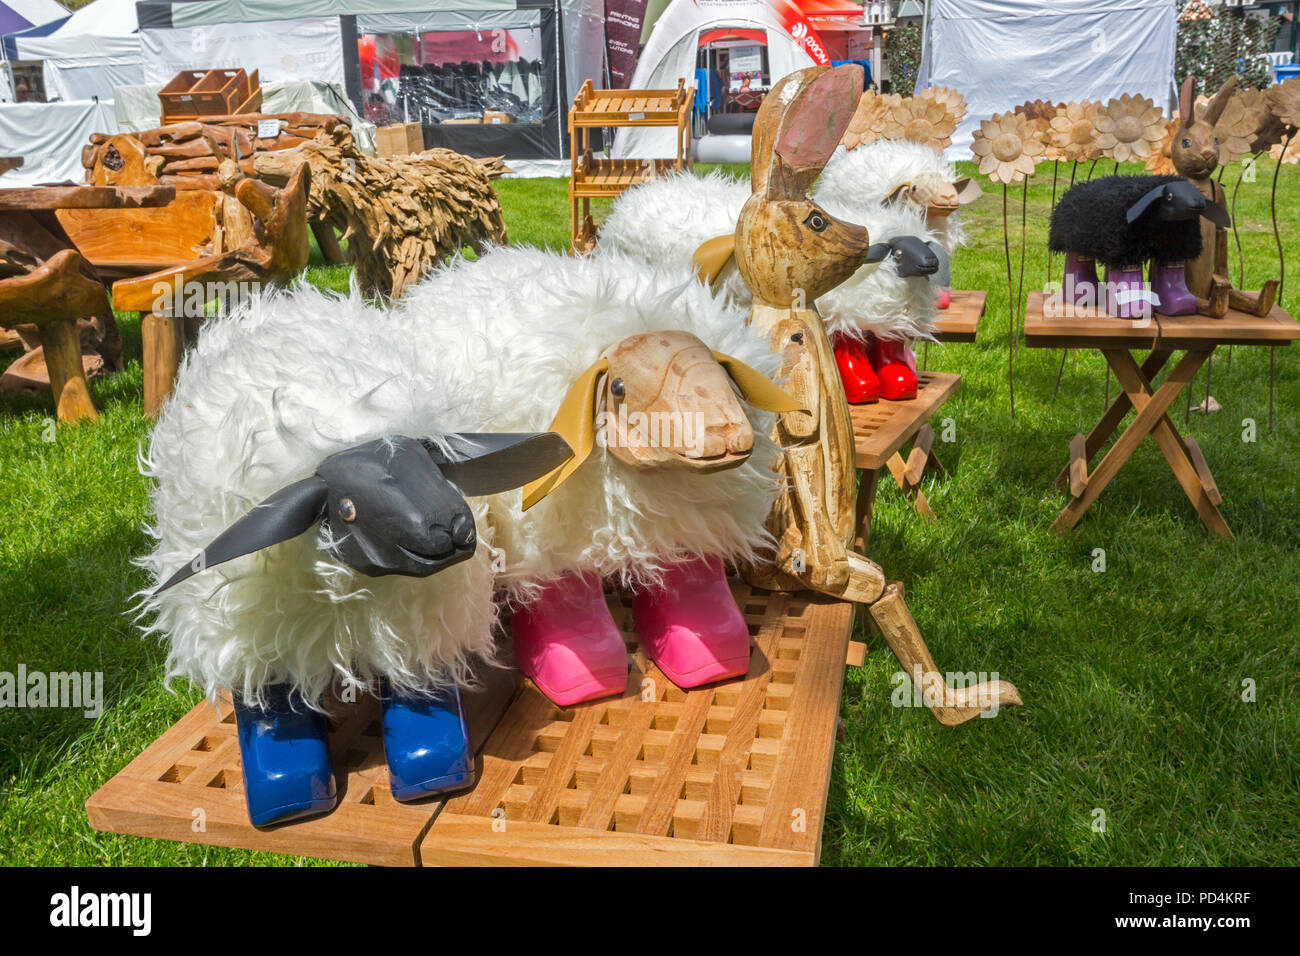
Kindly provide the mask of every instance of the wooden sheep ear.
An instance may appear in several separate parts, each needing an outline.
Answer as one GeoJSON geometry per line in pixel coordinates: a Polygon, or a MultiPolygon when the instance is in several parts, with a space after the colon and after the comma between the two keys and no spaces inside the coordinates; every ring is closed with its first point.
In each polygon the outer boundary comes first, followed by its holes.
{"type": "Polygon", "coordinates": [[[762,192],[770,201],[803,198],[836,149],[855,111],[863,85],[863,68],[855,63],[842,66],[810,68],[791,75],[780,82],[765,97],[755,122],[754,142],[751,166],[755,192],[762,192]]]}
{"type": "Polygon", "coordinates": [[[954,184],[960,205],[968,204],[980,198],[983,194],[982,187],[971,177],[964,177],[957,180],[954,184]]]}
{"type": "Polygon", "coordinates": [[[1126,211],[1126,221],[1130,224],[1134,223],[1153,203],[1162,197],[1165,186],[1159,185],[1144,194],[1126,211]]]}
{"type": "Polygon", "coordinates": [[[897,186],[886,196],[886,203],[894,203],[903,197],[904,193],[911,189],[914,184],[910,181],[904,181],[897,186]]]}
{"type": "Polygon", "coordinates": [[[1217,124],[1224,110],[1236,87],[1237,79],[1234,73],[1223,84],[1213,98],[1205,108],[1204,113],[1201,119],[1212,127],[1217,124]]]}
{"type": "Polygon", "coordinates": [[[1195,82],[1195,77],[1189,74],[1184,80],[1181,86],[1179,96],[1179,107],[1182,125],[1189,126],[1195,121],[1195,98],[1194,94],[1195,82]]]}
{"type": "Polygon", "coordinates": [[[454,433],[446,437],[445,446],[456,458],[452,459],[434,442],[426,439],[420,441],[444,477],[455,484],[465,496],[490,495],[510,490],[542,477],[566,463],[574,453],[562,436],[552,432],[540,433],[454,433]]]}
{"type": "Polygon", "coordinates": [[[740,390],[742,396],[750,405],[763,410],[775,412],[799,412],[807,414],[808,410],[799,405],[795,399],[755,369],[724,353],[712,351],[712,355],[725,370],[740,390]]]}
{"type": "Polygon", "coordinates": [[[153,593],[158,594],[208,568],[263,549],[298,536],[306,531],[324,516],[327,499],[327,484],[319,477],[314,475],[279,490],[229,527],[188,564],[176,572],[153,593]]]}
{"type": "Polygon", "coordinates": [[[705,285],[712,285],[736,254],[736,233],[730,232],[723,236],[715,236],[704,241],[691,257],[691,262],[705,285]]]}
{"type": "Polygon", "coordinates": [[[525,484],[523,491],[523,509],[528,509],[558,488],[590,456],[595,444],[595,426],[597,386],[601,376],[607,372],[609,365],[608,358],[601,358],[584,372],[570,388],[548,430],[559,435],[574,453],[567,462],[540,478],[525,484]]]}

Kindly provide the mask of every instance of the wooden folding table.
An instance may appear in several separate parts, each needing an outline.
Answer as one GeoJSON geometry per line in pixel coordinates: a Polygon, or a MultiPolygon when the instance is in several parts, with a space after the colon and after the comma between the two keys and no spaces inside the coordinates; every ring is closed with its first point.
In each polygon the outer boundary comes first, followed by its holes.
{"type": "Polygon", "coordinates": [[[1027,346],[1045,348],[1092,348],[1100,350],[1123,389],[1088,435],[1077,434],[1071,443],[1070,459],[1056,480],[1072,497],[1052,527],[1061,534],[1073,528],[1146,437],[1153,438],[1208,530],[1230,541],[1234,537],[1219,509],[1223,499],[1196,440],[1180,436],[1167,411],[1219,345],[1286,346],[1300,337],[1300,324],[1277,305],[1263,318],[1231,309],[1222,319],[1202,315],[1154,316],[1148,320],[1125,320],[1087,309],[1063,307],[1059,295],[1049,300],[1040,292],[1030,293],[1023,323],[1027,346]],[[1087,467],[1132,409],[1137,415],[1091,472],[1087,467]],[[1158,387],[1152,381],[1176,353],[1182,354],[1158,387]],[[1141,365],[1133,353],[1148,351],[1141,365]]]}

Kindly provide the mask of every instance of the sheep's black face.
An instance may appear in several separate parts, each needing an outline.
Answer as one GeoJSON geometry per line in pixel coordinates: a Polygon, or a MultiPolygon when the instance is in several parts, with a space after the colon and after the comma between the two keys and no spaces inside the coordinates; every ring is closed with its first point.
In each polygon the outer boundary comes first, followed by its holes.
{"type": "Polygon", "coordinates": [[[349,567],[369,576],[396,574],[424,578],[472,556],[476,546],[475,522],[465,498],[447,481],[420,442],[400,436],[389,441],[378,440],[335,454],[323,462],[317,473],[328,487],[325,518],[336,541],[335,552],[349,567]]]}
{"type": "Polygon", "coordinates": [[[872,245],[869,261],[884,261],[890,263],[899,277],[904,278],[919,277],[932,275],[939,269],[939,260],[933,250],[918,236],[895,236],[886,242],[872,245]]]}
{"type": "Polygon", "coordinates": [[[1167,183],[1163,188],[1161,196],[1154,206],[1158,219],[1165,221],[1184,221],[1198,218],[1206,209],[1207,199],[1191,182],[1185,180],[1167,183]]]}

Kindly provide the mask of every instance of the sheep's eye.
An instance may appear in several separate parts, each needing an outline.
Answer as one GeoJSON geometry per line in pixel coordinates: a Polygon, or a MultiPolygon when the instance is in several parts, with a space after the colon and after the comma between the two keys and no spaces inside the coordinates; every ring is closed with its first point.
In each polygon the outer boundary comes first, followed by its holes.
{"type": "Polygon", "coordinates": [[[903,252],[901,249],[895,248],[892,253],[893,258],[900,261],[903,257],[903,252]]]}
{"type": "Polygon", "coordinates": [[[798,332],[791,335],[790,339],[792,343],[801,344],[804,342],[804,335],[802,332],[798,332]]]}
{"type": "Polygon", "coordinates": [[[351,499],[344,497],[339,500],[338,507],[338,511],[341,518],[346,522],[350,523],[354,521],[357,515],[356,507],[351,499]]]}
{"type": "Polygon", "coordinates": [[[624,382],[621,378],[616,378],[611,381],[610,389],[611,393],[617,398],[623,398],[626,390],[624,382]]]}
{"type": "Polygon", "coordinates": [[[1184,138],[1181,144],[1183,148],[1191,148],[1191,143],[1190,139],[1184,138]]]}
{"type": "Polygon", "coordinates": [[[806,218],[805,222],[812,230],[819,233],[825,230],[829,224],[825,216],[815,210],[806,218]]]}

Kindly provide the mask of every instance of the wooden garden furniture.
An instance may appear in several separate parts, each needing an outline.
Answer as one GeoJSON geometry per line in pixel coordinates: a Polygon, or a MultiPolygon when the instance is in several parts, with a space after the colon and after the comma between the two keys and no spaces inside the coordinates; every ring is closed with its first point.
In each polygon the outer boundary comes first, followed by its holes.
{"type": "Polygon", "coordinates": [[[1196,440],[1182,437],[1167,411],[1219,345],[1285,346],[1300,338],[1300,324],[1278,306],[1262,317],[1231,309],[1220,319],[1203,315],[1155,316],[1145,321],[1126,320],[1084,309],[1064,310],[1059,299],[1049,300],[1039,291],[1028,298],[1024,327],[1027,346],[1045,348],[1093,348],[1100,351],[1123,389],[1088,435],[1077,434],[1071,442],[1069,460],[1056,480],[1071,496],[1052,527],[1060,534],[1074,527],[1147,436],[1152,437],[1206,527],[1221,538],[1234,538],[1219,508],[1224,500],[1196,440]],[[1137,414],[1093,470],[1088,466],[1132,410],[1137,414]],[[1157,387],[1155,377],[1171,360],[1179,353],[1172,369],[1157,387]],[[1135,352],[1148,352],[1140,364],[1135,352]]]}
{"type": "Polygon", "coordinates": [[[63,210],[108,210],[164,206],[175,197],[173,187],[104,187],[71,185],[20,189],[0,189],[0,326],[34,325],[38,329],[59,420],[67,422],[97,418],[84,376],[77,319],[112,314],[104,288],[63,230],[54,213],[63,210]]]}

